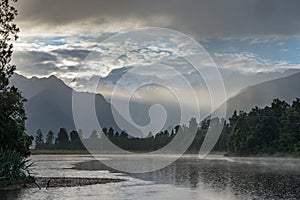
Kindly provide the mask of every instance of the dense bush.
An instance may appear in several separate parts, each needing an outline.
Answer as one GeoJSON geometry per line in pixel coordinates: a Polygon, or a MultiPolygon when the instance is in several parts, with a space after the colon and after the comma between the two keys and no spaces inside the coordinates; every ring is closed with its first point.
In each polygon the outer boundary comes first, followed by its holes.
{"type": "Polygon", "coordinates": [[[32,164],[29,159],[24,158],[20,153],[13,151],[0,149],[0,176],[1,182],[0,180],[0,185],[14,183],[20,181],[27,181],[32,180],[32,177],[30,172],[30,168],[32,164]]]}

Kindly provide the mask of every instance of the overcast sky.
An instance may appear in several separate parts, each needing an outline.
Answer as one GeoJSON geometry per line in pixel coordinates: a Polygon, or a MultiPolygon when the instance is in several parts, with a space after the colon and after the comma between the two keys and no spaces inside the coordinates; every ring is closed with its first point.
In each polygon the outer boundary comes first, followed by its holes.
{"type": "Polygon", "coordinates": [[[211,55],[215,61],[220,67],[247,73],[275,71],[280,71],[290,68],[300,68],[300,1],[296,0],[208,0],[204,1],[199,0],[108,0],[21,0],[16,4],[19,12],[16,22],[21,29],[20,38],[17,43],[13,61],[18,65],[18,72],[28,76],[46,76],[52,74],[70,81],[77,71],[81,61],[89,54],[89,50],[105,39],[117,33],[135,28],[147,27],[163,27],[172,29],[188,35],[200,43],[211,55]]]}

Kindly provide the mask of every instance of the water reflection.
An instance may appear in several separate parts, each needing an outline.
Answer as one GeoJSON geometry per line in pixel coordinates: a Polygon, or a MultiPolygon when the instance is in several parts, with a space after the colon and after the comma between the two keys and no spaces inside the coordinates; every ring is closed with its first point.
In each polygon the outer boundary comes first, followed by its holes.
{"type": "Polygon", "coordinates": [[[300,198],[300,176],[299,165],[295,168],[278,167],[282,163],[278,163],[277,167],[270,165],[264,165],[252,163],[251,164],[242,162],[227,162],[223,160],[201,160],[190,158],[184,158],[161,170],[149,173],[139,174],[131,174],[129,175],[143,180],[152,181],[163,184],[173,184],[179,186],[186,186],[192,189],[197,189],[204,186],[206,187],[220,192],[228,190],[232,191],[235,195],[252,198],[269,199],[274,199],[278,198],[285,199],[296,199],[300,198]]]}
{"type": "MultiPolygon", "coordinates": [[[[34,199],[38,200],[43,199],[75,199],[134,200],[146,200],[167,199],[178,200],[187,199],[191,200],[214,199],[230,200],[239,199],[300,199],[300,160],[276,159],[265,159],[237,158],[233,159],[215,158],[204,160],[200,160],[193,156],[185,156],[166,168],[154,172],[139,174],[128,174],[120,173],[106,167],[91,157],[85,156],[36,156],[32,158],[36,164],[36,172],[38,176],[90,177],[101,177],[124,178],[128,180],[124,182],[101,185],[97,185],[67,188],[56,188],[37,190],[39,189],[26,189],[10,191],[0,191],[0,199],[34,199]],[[71,169],[75,165],[81,170],[71,169]],[[85,162],[85,164],[78,165],[79,162],[85,162]]],[[[113,156],[105,155],[100,157],[107,160],[129,163],[137,158],[119,156],[113,156]]],[[[164,159],[165,155],[157,159],[164,159]]]]}

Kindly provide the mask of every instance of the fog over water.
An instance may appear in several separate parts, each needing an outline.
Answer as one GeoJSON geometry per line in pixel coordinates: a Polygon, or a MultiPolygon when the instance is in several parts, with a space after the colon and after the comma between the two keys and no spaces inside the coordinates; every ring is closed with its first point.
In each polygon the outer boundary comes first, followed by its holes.
{"type": "MultiPolygon", "coordinates": [[[[187,155],[165,168],[154,172],[138,174],[125,174],[106,168],[92,157],[83,155],[61,156],[63,155],[54,155],[50,156],[31,156],[36,165],[35,172],[37,176],[74,177],[84,177],[119,178],[125,179],[128,181],[117,183],[65,188],[52,188],[39,190],[36,188],[5,192],[0,192],[2,199],[102,199],[119,199],[126,200],[139,199],[143,200],[166,199],[176,199],[174,200],[187,199],[195,200],[204,199],[296,199],[300,198],[300,160],[296,159],[280,158],[227,158],[220,156],[209,156],[206,160],[201,160],[193,155],[187,155]],[[81,162],[85,162],[85,164],[77,164],[81,162]],[[77,169],[73,169],[75,165],[77,169]]],[[[137,158],[120,155],[100,155],[96,158],[114,162],[118,160],[127,161],[127,163],[137,158]]],[[[169,155],[159,155],[155,156],[141,157],[139,159],[143,159],[142,163],[149,164],[146,160],[164,159],[168,159],[169,155]]]]}

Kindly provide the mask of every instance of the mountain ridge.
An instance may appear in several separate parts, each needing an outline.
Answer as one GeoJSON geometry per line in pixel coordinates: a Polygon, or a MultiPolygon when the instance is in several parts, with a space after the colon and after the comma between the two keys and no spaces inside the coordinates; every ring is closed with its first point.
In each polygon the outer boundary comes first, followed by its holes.
{"type": "Polygon", "coordinates": [[[230,117],[234,111],[243,111],[247,112],[251,110],[254,106],[262,107],[270,105],[273,100],[277,98],[286,102],[291,103],[295,98],[300,97],[300,72],[289,76],[268,81],[255,85],[247,87],[243,89],[237,94],[230,98],[226,101],[227,113],[227,117],[230,117]]]}
{"type": "MultiPolygon", "coordinates": [[[[74,91],[81,96],[83,102],[91,95],[95,96],[96,100],[96,107],[97,115],[102,127],[111,127],[120,130],[115,121],[112,111],[111,104],[106,100],[104,96],[98,93],[83,92],[77,91],[67,85],[65,82],[53,75],[47,78],[39,78],[35,77],[28,79],[21,75],[15,74],[12,78],[11,83],[21,90],[24,97],[29,100],[25,103],[25,107],[28,118],[26,122],[26,129],[29,134],[34,135],[37,129],[41,129],[44,134],[51,130],[57,133],[59,129],[63,127],[70,131],[76,128],[74,122],[72,113],[72,95],[74,91]]],[[[235,95],[231,97],[226,101],[227,111],[226,117],[229,118],[235,110],[249,111],[253,107],[258,106],[262,107],[270,104],[275,97],[290,102],[300,95],[300,72],[291,75],[250,86],[241,90],[235,95]]],[[[146,103],[140,102],[132,102],[130,110],[135,112],[134,121],[141,125],[146,125],[150,119],[147,112],[151,106],[151,102],[146,103]]],[[[175,111],[171,104],[165,103],[171,111],[175,111]]],[[[175,118],[168,121],[173,126],[176,120],[175,118]]],[[[86,130],[87,134],[90,134],[92,130],[86,130]]],[[[166,124],[166,127],[170,127],[170,124],[166,124]]]]}

